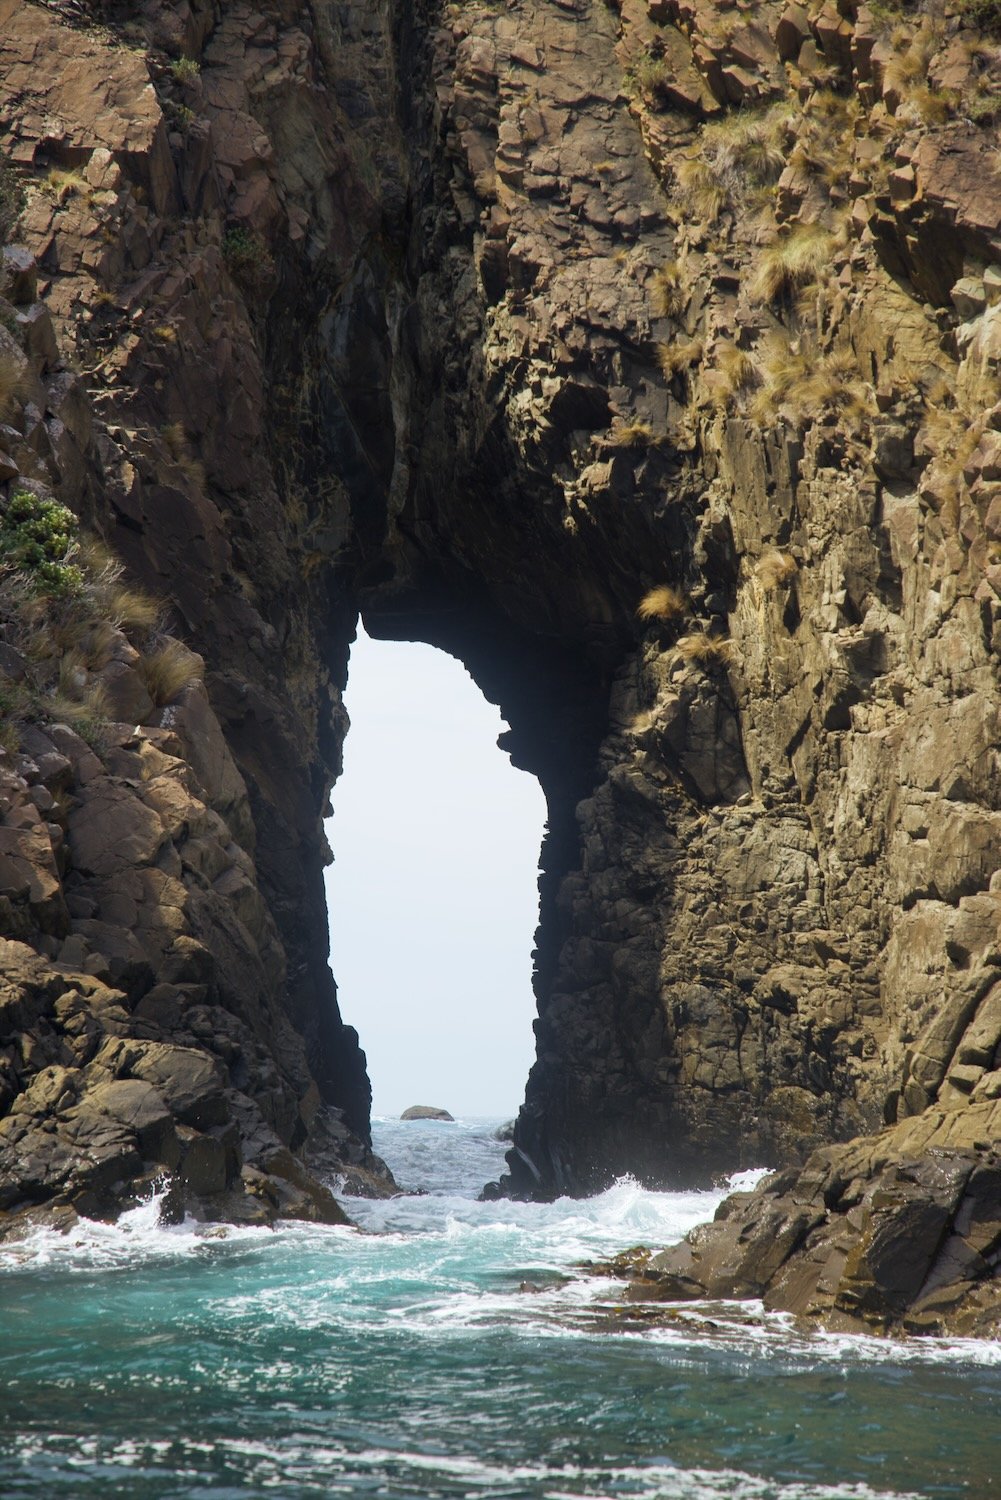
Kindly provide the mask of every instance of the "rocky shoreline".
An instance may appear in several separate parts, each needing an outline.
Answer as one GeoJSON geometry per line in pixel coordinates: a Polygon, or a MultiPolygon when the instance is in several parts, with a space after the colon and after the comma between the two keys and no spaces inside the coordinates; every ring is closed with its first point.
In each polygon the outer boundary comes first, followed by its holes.
{"type": "Polygon", "coordinates": [[[0,551],[0,719],[0,1216],[5,1232],[33,1221],[118,1212],[168,1172],[180,1204],[208,1218],[338,1215],[322,1177],[389,1186],[369,1146],[369,1087],[356,1030],[342,1021],[327,959],[322,822],[348,722],[341,699],[358,611],[373,634],[425,640],[457,654],[511,725],[504,748],[543,784],[551,814],[541,857],[537,1049],[503,1190],[537,1196],[590,1192],[626,1173],[678,1186],[748,1165],[784,1171],[663,1268],[663,1278],[880,1326],[993,1328],[999,1258],[1001,711],[1001,46],[992,5],[720,4],[689,0],[399,6],[190,0],[178,5],[0,0],[0,551]]]}

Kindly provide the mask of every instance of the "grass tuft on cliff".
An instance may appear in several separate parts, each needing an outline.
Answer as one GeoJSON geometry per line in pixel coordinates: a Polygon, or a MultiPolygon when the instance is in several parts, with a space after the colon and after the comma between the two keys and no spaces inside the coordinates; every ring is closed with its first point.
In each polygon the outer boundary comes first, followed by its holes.
{"type": "Polygon", "coordinates": [[[675,260],[658,269],[653,278],[653,297],[655,308],[660,316],[677,318],[684,309],[686,296],[683,285],[682,267],[680,262],[675,260]]]}
{"type": "Polygon", "coordinates": [[[202,680],[203,666],[200,658],[175,638],[168,638],[158,649],[142,655],[139,664],[139,671],[150,698],[157,708],[164,707],[176,701],[184,691],[202,680]]]}
{"type": "Polygon", "coordinates": [[[688,601],[686,595],[679,589],[670,585],[659,585],[647,591],[640,600],[636,610],[637,617],[644,621],[654,620],[666,623],[682,618],[688,610],[688,601]]]}
{"type": "Polygon", "coordinates": [[[794,577],[798,570],[797,562],[789,553],[773,548],[764,553],[755,566],[754,574],[765,593],[771,592],[794,577]]]}
{"type": "Polygon", "coordinates": [[[158,706],[174,699],[183,688],[201,677],[201,661],[178,642],[161,634],[162,607],[152,596],[124,581],[122,565],[102,542],[80,538],[76,516],[49,496],[25,488],[14,491],[0,517],[0,635],[10,651],[0,681],[0,746],[11,752],[18,747],[21,723],[66,721],[98,749],[110,709],[103,672],[113,658],[124,665],[131,661],[140,678],[148,677],[157,690],[149,695],[158,706]]]}
{"type": "Polygon", "coordinates": [[[705,668],[710,668],[717,665],[724,666],[730,664],[734,658],[734,645],[728,638],[704,629],[685,636],[678,640],[676,648],[684,660],[694,663],[705,668]]]}
{"type": "Polygon", "coordinates": [[[264,241],[258,233],[240,227],[228,230],[223,239],[222,248],[224,259],[233,278],[247,289],[255,289],[268,281],[274,272],[274,263],[264,241]]]}
{"type": "Polygon", "coordinates": [[[773,302],[799,288],[816,280],[819,273],[829,266],[838,241],[836,236],[822,225],[814,223],[796,226],[791,230],[780,235],[761,252],[750,290],[753,297],[761,302],[773,302]]]}

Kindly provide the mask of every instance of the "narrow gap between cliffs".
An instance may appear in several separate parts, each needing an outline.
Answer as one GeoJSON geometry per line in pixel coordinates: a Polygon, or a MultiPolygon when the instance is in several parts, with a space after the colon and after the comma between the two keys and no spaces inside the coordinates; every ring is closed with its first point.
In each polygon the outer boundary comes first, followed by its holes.
{"type": "Polygon", "coordinates": [[[547,808],[537,779],[514,768],[495,742],[506,724],[458,661],[429,645],[370,639],[360,628],[351,654],[345,703],[352,720],[326,833],[336,860],[326,874],[332,958],[343,1019],[358,1028],[373,1088],[373,1115],[397,1115],[414,1103],[446,1108],[455,1115],[513,1115],[520,1104],[533,1054],[532,950],[538,918],[538,861],[547,808]]]}

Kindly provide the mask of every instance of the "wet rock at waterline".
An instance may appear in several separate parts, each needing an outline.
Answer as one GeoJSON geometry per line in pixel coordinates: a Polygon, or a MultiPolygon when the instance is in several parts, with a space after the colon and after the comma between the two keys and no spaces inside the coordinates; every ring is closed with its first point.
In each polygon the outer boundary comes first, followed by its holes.
{"type": "Polygon", "coordinates": [[[418,1105],[407,1108],[400,1116],[400,1121],[432,1120],[454,1122],[454,1117],[446,1110],[429,1106],[418,1105]]]}

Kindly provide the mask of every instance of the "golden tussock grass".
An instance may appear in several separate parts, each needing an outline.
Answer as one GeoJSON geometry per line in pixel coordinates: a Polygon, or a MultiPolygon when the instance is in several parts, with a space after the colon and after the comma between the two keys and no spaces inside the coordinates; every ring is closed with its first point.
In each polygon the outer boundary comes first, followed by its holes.
{"type": "Polygon", "coordinates": [[[797,562],[789,553],[776,549],[770,549],[761,556],[754,568],[754,576],[766,592],[770,592],[793,578],[798,570],[797,562]]]}
{"type": "Polygon", "coordinates": [[[670,379],[695,364],[702,357],[703,347],[701,341],[693,339],[673,344],[662,343],[658,347],[657,355],[660,368],[666,378],[670,379]]]}
{"type": "Polygon", "coordinates": [[[895,118],[905,124],[941,125],[945,123],[957,109],[958,97],[952,90],[933,89],[923,84],[906,91],[895,118]]]}
{"type": "Polygon", "coordinates": [[[734,659],[734,644],[729,639],[706,630],[701,630],[687,635],[678,640],[676,647],[683,659],[705,667],[730,664],[734,659]]]}
{"type": "Polygon", "coordinates": [[[817,418],[823,411],[834,409],[859,420],[871,414],[873,406],[873,391],[860,376],[856,359],[851,350],[842,349],[821,353],[801,338],[795,346],[779,333],[772,333],[762,342],[760,367],[762,382],[749,404],[749,414],[758,424],[765,425],[784,415],[797,422],[817,418]]]}
{"type": "Polygon", "coordinates": [[[637,617],[644,621],[654,620],[668,622],[682,618],[688,611],[688,599],[682,590],[670,585],[659,585],[647,591],[640,600],[636,610],[637,617]]]}
{"type": "Polygon", "coordinates": [[[187,436],[183,424],[178,422],[165,425],[161,430],[161,435],[172,457],[177,459],[187,453],[187,436]]]}
{"type": "Polygon", "coordinates": [[[736,111],[705,126],[702,132],[700,143],[703,156],[718,180],[731,191],[739,187],[758,187],[776,182],[786,163],[783,139],[790,120],[788,108],[782,105],[764,112],[736,111]]]}
{"type": "Polygon", "coordinates": [[[718,404],[724,405],[737,395],[751,390],[759,384],[761,377],[756,363],[751,353],[732,343],[726,343],[719,346],[710,354],[708,362],[708,379],[713,400],[718,404]]]}
{"type": "Polygon", "coordinates": [[[679,195],[683,204],[693,217],[703,222],[711,224],[717,219],[728,201],[727,189],[717,174],[707,162],[699,158],[690,158],[683,161],[677,171],[676,177],[679,195]]]}
{"type": "Polygon", "coordinates": [[[60,204],[64,204],[71,196],[81,196],[89,199],[92,191],[90,185],[78,172],[54,168],[47,174],[46,185],[60,204]]]}
{"type": "Polygon", "coordinates": [[[147,591],[124,581],[124,568],[115,555],[99,539],[90,537],[80,539],[78,551],[86,579],[85,592],[97,615],[112,628],[148,634],[160,628],[164,612],[162,603],[147,591]]]}
{"type": "Polygon", "coordinates": [[[161,430],[161,434],[170,456],[195,488],[200,491],[204,491],[207,481],[205,469],[201,461],[191,454],[188,439],[183,424],[178,422],[164,426],[161,430]]]}
{"type": "Polygon", "coordinates": [[[629,423],[618,423],[611,429],[611,439],[615,446],[625,448],[644,447],[654,443],[655,437],[652,427],[647,423],[640,421],[634,421],[629,423]]]}
{"type": "Polygon", "coordinates": [[[652,284],[654,305],[660,316],[675,317],[682,312],[687,298],[682,285],[682,267],[680,261],[672,261],[660,268],[654,275],[652,284]]]}
{"type": "Polygon", "coordinates": [[[896,50],[884,69],[883,88],[903,96],[916,84],[926,77],[929,64],[938,43],[937,29],[926,25],[913,34],[907,27],[898,28],[891,39],[896,50]]]}
{"type": "Polygon", "coordinates": [[[778,237],[761,251],[750,288],[752,297],[762,302],[771,302],[816,279],[819,272],[829,267],[834,252],[839,243],[839,238],[821,224],[797,225],[778,237]]]}
{"type": "Polygon", "coordinates": [[[155,706],[163,707],[173,702],[187,689],[202,680],[203,666],[201,659],[175,638],[168,638],[162,645],[152,652],[141,655],[138,668],[147,691],[155,706]]]}

